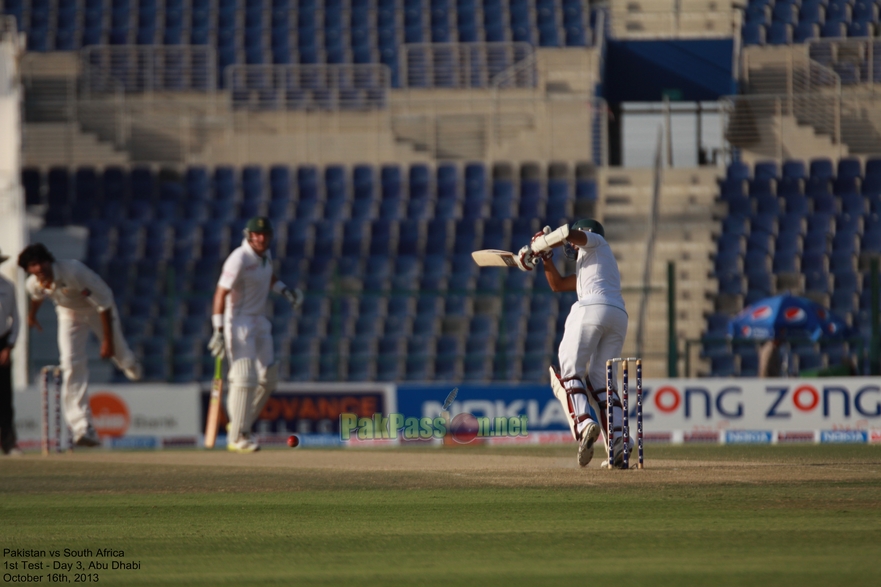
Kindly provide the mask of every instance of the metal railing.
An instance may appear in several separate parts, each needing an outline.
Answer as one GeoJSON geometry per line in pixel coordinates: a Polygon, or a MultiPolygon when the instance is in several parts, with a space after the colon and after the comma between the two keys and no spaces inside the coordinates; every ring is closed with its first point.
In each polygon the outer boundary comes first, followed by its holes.
{"type": "Polygon", "coordinates": [[[725,134],[729,149],[747,150],[761,156],[780,160],[790,157],[808,157],[812,147],[831,156],[844,156],[850,154],[868,155],[881,153],[881,97],[875,88],[875,83],[859,83],[845,87],[835,60],[847,55],[857,55],[864,59],[853,71],[866,72],[877,67],[873,46],[878,44],[863,39],[849,40],[826,40],[811,45],[804,54],[789,52],[785,59],[766,60],[761,54],[754,56],[750,51],[743,54],[743,81],[751,93],[744,95],[728,97],[721,101],[725,134]],[[808,53],[832,58],[830,67],[812,59],[808,53]],[[813,127],[821,142],[808,135],[805,127],[813,127]]]}
{"type": "Polygon", "coordinates": [[[411,144],[414,149],[439,159],[522,159],[537,158],[570,160],[574,159],[589,160],[600,166],[607,163],[607,127],[608,109],[604,100],[577,95],[547,101],[533,96],[506,96],[504,92],[479,95],[466,92],[463,96],[429,100],[397,98],[393,102],[391,123],[396,142],[411,144]]]}
{"type": "Polygon", "coordinates": [[[538,81],[534,47],[527,43],[427,43],[402,45],[400,60],[401,83],[403,88],[447,88],[452,89],[475,88],[535,88],[538,81]]]}
{"type": "Polygon", "coordinates": [[[809,41],[808,52],[811,59],[835,71],[843,86],[854,86],[867,84],[866,90],[877,91],[874,84],[881,84],[881,41],[868,38],[857,38],[837,39],[828,38],[809,41]]]}
{"type": "Polygon", "coordinates": [[[742,55],[741,82],[745,84],[751,94],[784,94],[788,96],[806,93],[841,92],[841,80],[837,73],[832,69],[812,59],[808,55],[789,51],[784,59],[777,58],[769,60],[762,54],[757,54],[746,50],[742,55]]]}
{"type": "Polygon", "coordinates": [[[387,66],[380,64],[349,64],[299,65],[232,65],[225,70],[226,82],[232,106],[236,109],[244,108],[254,110],[302,109],[309,110],[366,110],[387,108],[391,83],[391,71],[387,66]]]}
{"type": "Polygon", "coordinates": [[[827,137],[829,146],[840,156],[845,154],[841,138],[841,100],[838,94],[802,94],[798,95],[744,95],[725,97],[720,101],[726,142],[729,150],[735,149],[746,150],[765,157],[780,160],[798,156],[798,149],[804,147],[805,130],[798,125],[811,126],[817,134],[827,137]]]}
{"type": "Polygon", "coordinates": [[[129,94],[139,94],[157,92],[188,92],[213,93],[217,90],[216,69],[216,57],[214,47],[206,45],[178,46],[152,45],[148,46],[129,45],[91,46],[80,50],[82,73],[81,95],[86,98],[121,92],[129,94]]]}

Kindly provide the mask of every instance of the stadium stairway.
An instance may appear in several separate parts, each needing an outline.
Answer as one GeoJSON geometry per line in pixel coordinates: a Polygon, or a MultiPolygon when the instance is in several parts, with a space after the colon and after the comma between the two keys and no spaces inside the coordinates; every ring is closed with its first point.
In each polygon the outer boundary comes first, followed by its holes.
{"type": "Polygon", "coordinates": [[[705,328],[705,314],[713,310],[712,296],[716,290],[715,282],[707,279],[713,268],[709,254],[713,249],[715,218],[719,211],[715,202],[717,195],[717,169],[663,169],[654,247],[649,274],[648,293],[644,302],[642,297],[645,262],[649,237],[654,172],[649,169],[611,169],[600,174],[600,194],[598,214],[604,225],[607,237],[619,263],[625,300],[629,316],[629,328],[624,350],[625,357],[636,355],[641,309],[645,302],[642,354],[645,377],[667,377],[667,266],[670,261],[676,262],[676,278],[677,333],[680,340],[697,340],[705,328]]]}

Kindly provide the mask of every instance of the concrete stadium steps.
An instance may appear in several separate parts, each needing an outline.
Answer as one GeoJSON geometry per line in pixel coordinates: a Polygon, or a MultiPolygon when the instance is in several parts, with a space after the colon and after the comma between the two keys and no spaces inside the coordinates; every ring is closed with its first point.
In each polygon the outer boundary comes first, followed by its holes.
{"type": "Polygon", "coordinates": [[[591,48],[540,48],[536,50],[537,87],[533,88],[473,89],[392,89],[387,95],[386,107],[378,110],[264,109],[233,109],[228,91],[200,94],[185,91],[171,92],[132,93],[106,100],[76,96],[80,62],[78,53],[28,53],[22,65],[23,80],[33,89],[28,110],[37,120],[25,119],[24,131],[32,148],[25,164],[44,165],[78,163],[101,165],[120,163],[112,148],[102,151],[85,143],[76,155],[70,155],[71,143],[55,140],[50,132],[32,131],[33,123],[64,122],[77,125],[83,130],[127,153],[130,162],[200,164],[304,162],[317,164],[398,161],[403,163],[426,162],[438,159],[537,161],[602,159],[602,155],[593,156],[595,111],[591,104],[599,77],[599,49],[591,48]]]}
{"type": "MultiPolygon", "coordinates": [[[[705,313],[713,310],[712,296],[717,292],[717,284],[708,278],[713,268],[711,253],[714,248],[714,233],[718,230],[715,219],[721,210],[717,203],[719,170],[713,168],[665,169],[663,174],[648,294],[646,298],[643,344],[644,372],[646,377],[662,377],[667,375],[668,306],[667,301],[667,265],[670,260],[676,263],[676,328],[680,339],[698,339],[705,328],[705,313]]],[[[650,169],[610,169],[600,173],[600,189],[599,214],[620,267],[625,300],[630,318],[628,335],[624,353],[631,356],[635,353],[641,306],[643,302],[642,289],[649,232],[654,172],[650,169]]]]}
{"type": "Polygon", "coordinates": [[[732,144],[740,150],[742,160],[752,163],[764,158],[776,159],[829,157],[834,159],[847,156],[878,154],[881,141],[881,101],[872,85],[842,79],[841,94],[830,82],[836,76],[834,67],[811,59],[811,44],[797,44],[789,46],[744,47],[742,55],[742,84],[750,106],[749,111],[732,112],[728,120],[735,120],[739,113],[747,116],[729,126],[727,132],[732,144]],[[833,142],[837,115],[840,144],[833,142]],[[781,113],[773,103],[774,96],[783,101],[781,113]],[[806,94],[810,96],[809,102],[800,102],[796,99],[806,94]],[[795,108],[795,113],[788,111],[790,102],[795,108]]]}
{"type": "Polygon", "coordinates": [[[91,164],[98,160],[107,165],[126,165],[131,162],[127,152],[118,150],[111,144],[101,140],[94,134],[82,131],[77,125],[68,123],[33,123],[27,125],[22,144],[22,165],[27,166],[47,166],[61,164],[76,165],[91,164]]]}

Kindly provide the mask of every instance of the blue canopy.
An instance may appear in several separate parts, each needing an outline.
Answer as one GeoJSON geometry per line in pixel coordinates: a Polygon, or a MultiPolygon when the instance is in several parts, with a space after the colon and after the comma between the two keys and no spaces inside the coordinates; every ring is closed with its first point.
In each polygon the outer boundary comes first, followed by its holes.
{"type": "Polygon", "coordinates": [[[763,299],[745,308],[729,321],[728,334],[733,338],[759,340],[778,338],[790,338],[807,337],[814,341],[824,338],[842,338],[846,336],[847,327],[846,323],[819,304],[809,299],[788,294],[783,294],[763,299]]]}

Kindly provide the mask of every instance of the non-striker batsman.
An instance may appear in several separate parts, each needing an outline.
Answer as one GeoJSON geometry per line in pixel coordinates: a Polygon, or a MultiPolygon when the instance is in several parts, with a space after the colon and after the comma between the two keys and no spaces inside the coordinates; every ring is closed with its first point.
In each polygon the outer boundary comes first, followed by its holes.
{"type": "Polygon", "coordinates": [[[298,289],[290,289],[274,275],[269,248],[274,235],[271,221],[265,217],[254,217],[247,222],[242,245],[232,251],[223,266],[214,297],[212,320],[213,334],[208,347],[214,357],[226,352],[229,361],[227,407],[229,422],[227,450],[243,453],[258,451],[259,446],[250,433],[253,424],[277,385],[279,365],[275,362],[270,320],[265,316],[265,308],[270,290],[280,293],[297,309],[303,302],[303,293],[298,289]]]}

